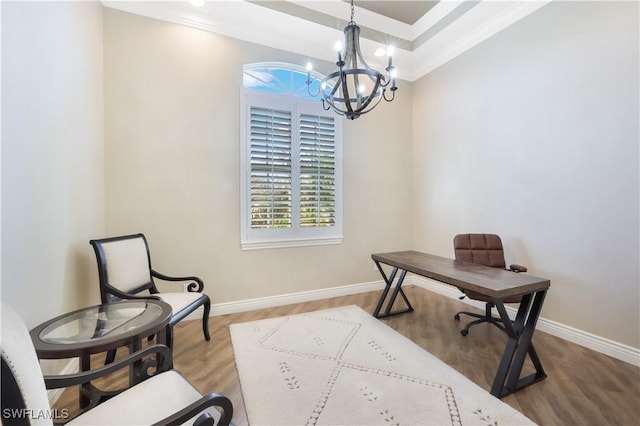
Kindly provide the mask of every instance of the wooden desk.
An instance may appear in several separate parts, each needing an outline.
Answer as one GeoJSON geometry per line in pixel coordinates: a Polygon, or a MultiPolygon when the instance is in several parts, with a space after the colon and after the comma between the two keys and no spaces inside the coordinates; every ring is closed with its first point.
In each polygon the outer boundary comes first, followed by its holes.
{"type": "Polygon", "coordinates": [[[407,273],[409,272],[482,294],[491,298],[499,313],[508,336],[508,340],[490,393],[500,398],[544,379],[546,375],[532,343],[532,338],[547,290],[550,286],[550,280],[528,275],[427,254],[415,251],[402,251],[379,254],[373,254],[372,257],[386,284],[373,315],[378,318],[414,311],[401,287],[407,273]],[[514,296],[523,296],[514,321],[510,319],[502,301],[514,296]],[[537,372],[520,379],[524,362],[528,354],[537,372]],[[399,294],[404,300],[408,307],[402,310],[392,311],[392,307],[399,294]],[[399,270],[401,272],[383,314],[380,312],[399,270]],[[392,271],[388,277],[381,264],[391,265],[392,271]]]}

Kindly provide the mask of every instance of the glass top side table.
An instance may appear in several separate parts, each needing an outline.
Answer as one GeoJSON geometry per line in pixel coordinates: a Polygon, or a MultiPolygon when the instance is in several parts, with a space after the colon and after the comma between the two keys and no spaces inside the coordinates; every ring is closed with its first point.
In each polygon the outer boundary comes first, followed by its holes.
{"type": "Polygon", "coordinates": [[[155,322],[162,315],[162,306],[145,301],[135,301],[131,303],[121,304],[115,303],[96,306],[59,317],[56,321],[51,322],[40,331],[38,336],[44,343],[53,344],[74,344],[93,343],[102,340],[120,336],[137,330],[155,322]]]}
{"type": "MultiPolygon", "coordinates": [[[[143,339],[155,335],[157,344],[166,344],[166,329],[172,314],[170,305],[156,299],[129,300],[92,306],[64,314],[43,323],[32,329],[30,334],[39,359],[48,359],[79,358],[81,372],[91,370],[90,355],[110,351],[124,346],[129,348],[130,354],[141,349],[143,339]]],[[[100,394],[92,385],[80,390],[80,405],[85,408],[100,394]]],[[[134,365],[129,374],[131,386],[137,382],[134,365]]]]}

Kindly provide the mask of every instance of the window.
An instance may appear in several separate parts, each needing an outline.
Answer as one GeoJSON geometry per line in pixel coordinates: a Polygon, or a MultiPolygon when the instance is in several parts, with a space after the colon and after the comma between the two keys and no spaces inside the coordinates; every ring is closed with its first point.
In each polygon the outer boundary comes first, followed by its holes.
{"type": "Polygon", "coordinates": [[[243,250],[307,245],[338,244],[342,242],[342,159],[341,142],[342,118],[323,109],[320,100],[308,98],[306,91],[306,72],[294,66],[280,64],[274,65],[257,64],[245,67],[241,107],[242,146],[241,151],[241,243],[243,250]]]}

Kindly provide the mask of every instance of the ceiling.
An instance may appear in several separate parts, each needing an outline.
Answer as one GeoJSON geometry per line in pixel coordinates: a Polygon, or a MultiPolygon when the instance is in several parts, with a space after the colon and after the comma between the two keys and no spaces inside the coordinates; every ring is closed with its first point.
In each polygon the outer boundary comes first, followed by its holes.
{"type": "MultiPolygon", "coordinates": [[[[548,3],[550,0],[509,1],[483,0],[403,1],[364,1],[354,1],[354,20],[361,28],[361,51],[370,66],[384,68],[384,58],[376,58],[373,53],[377,48],[395,45],[394,63],[402,80],[414,81],[548,3]]],[[[103,0],[103,6],[201,29],[246,41],[293,52],[310,58],[336,62],[334,42],[341,39],[343,30],[350,18],[351,10],[349,2],[342,0],[304,0],[300,1],[252,0],[206,0],[203,6],[195,6],[188,1],[117,1],[103,0]]]]}
{"type": "Polygon", "coordinates": [[[412,25],[439,2],[437,1],[373,1],[354,1],[354,6],[365,9],[370,11],[407,24],[412,25]]]}

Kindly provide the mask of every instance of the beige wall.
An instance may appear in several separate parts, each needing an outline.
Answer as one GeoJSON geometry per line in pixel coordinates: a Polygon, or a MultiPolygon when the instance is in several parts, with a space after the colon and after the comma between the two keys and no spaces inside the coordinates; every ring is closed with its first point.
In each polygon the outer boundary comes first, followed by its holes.
{"type": "Polygon", "coordinates": [[[2,18],[2,259],[1,301],[10,305],[20,313],[30,328],[54,316],[97,300],[97,280],[91,268],[94,263],[88,242],[89,238],[104,231],[103,105],[102,20],[102,7],[99,3],[77,2],[2,2],[1,6],[2,18]]]}
{"type": "Polygon", "coordinates": [[[413,123],[414,248],[452,257],[452,235],[465,232],[493,232],[501,234],[507,247],[507,261],[529,265],[531,274],[550,278],[552,284],[542,314],[545,318],[637,348],[640,347],[639,240],[639,133],[638,2],[553,2],[415,83],[414,88],[413,123]]]}
{"type": "Polygon", "coordinates": [[[197,30],[105,8],[105,142],[107,235],[142,232],[148,236],[155,268],[170,274],[195,274],[201,276],[214,303],[242,300],[380,280],[369,257],[372,252],[406,248],[410,243],[410,204],[411,92],[409,83],[401,85],[395,103],[382,105],[367,116],[344,124],[344,242],[340,245],[248,251],[240,250],[240,156],[239,106],[243,64],[262,61],[281,61],[304,65],[307,58],[197,30]]]}
{"type": "Polygon", "coordinates": [[[369,259],[370,252],[414,248],[451,257],[451,237],[457,232],[499,232],[505,239],[508,261],[526,263],[534,274],[551,278],[552,286],[543,314],[548,319],[639,348],[638,239],[638,6],[634,3],[552,3],[417,82],[400,84],[397,100],[354,122],[344,123],[345,241],[339,246],[242,252],[239,247],[239,93],[242,63],[283,60],[304,65],[306,58],[180,26],[106,9],[98,3],[2,3],[2,301],[13,305],[31,326],[54,315],[98,300],[95,262],[87,241],[93,237],[143,231],[149,238],[156,267],[169,273],[202,275],[214,302],[218,303],[379,280],[369,259]]]}

